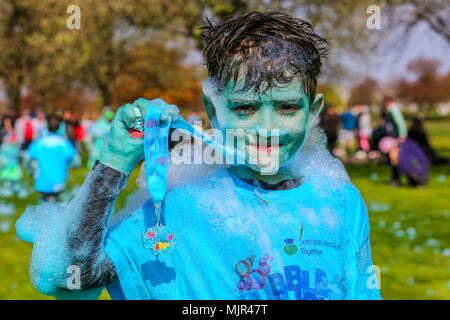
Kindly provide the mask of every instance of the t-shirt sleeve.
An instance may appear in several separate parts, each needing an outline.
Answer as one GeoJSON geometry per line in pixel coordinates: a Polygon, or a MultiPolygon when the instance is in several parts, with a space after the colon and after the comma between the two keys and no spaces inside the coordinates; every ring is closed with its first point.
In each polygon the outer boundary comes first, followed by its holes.
{"type": "Polygon", "coordinates": [[[66,156],[67,160],[69,160],[73,159],[76,154],[76,150],[70,142],[71,141],[66,141],[66,156]]]}
{"type": "Polygon", "coordinates": [[[140,238],[136,236],[138,228],[135,216],[140,214],[140,211],[137,211],[119,223],[108,229],[108,233],[105,242],[104,251],[112,261],[115,267],[119,280],[119,285],[109,286],[108,290],[112,298],[117,297],[121,297],[128,300],[139,300],[149,298],[150,294],[141,276],[140,269],[136,262],[140,260],[136,249],[143,245],[139,242],[140,238]]]}
{"type": "Polygon", "coordinates": [[[128,300],[138,300],[148,295],[147,290],[139,275],[139,271],[133,260],[128,256],[127,252],[114,238],[114,236],[109,235],[106,240],[105,247],[105,252],[112,261],[115,267],[119,280],[119,284],[107,287],[111,297],[122,297],[128,300]]]}
{"type": "Polygon", "coordinates": [[[36,159],[37,157],[37,153],[38,145],[37,147],[38,141],[36,140],[34,141],[33,141],[29,147],[28,146],[27,152],[30,159],[36,159]]]}
{"type": "Polygon", "coordinates": [[[376,300],[381,299],[379,282],[379,268],[372,263],[370,239],[370,228],[367,208],[359,192],[354,186],[349,191],[349,201],[354,212],[353,236],[355,240],[356,262],[356,277],[352,299],[365,300],[376,300]]]}

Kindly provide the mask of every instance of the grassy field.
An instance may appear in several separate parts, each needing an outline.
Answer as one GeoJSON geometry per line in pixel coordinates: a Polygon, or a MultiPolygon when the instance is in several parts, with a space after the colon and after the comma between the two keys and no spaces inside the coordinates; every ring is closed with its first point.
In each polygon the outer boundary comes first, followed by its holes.
{"type": "MultiPolygon", "coordinates": [[[[401,187],[397,188],[389,186],[389,169],[381,165],[367,165],[347,168],[352,180],[361,192],[369,209],[373,260],[381,269],[381,292],[384,299],[450,299],[450,167],[433,167],[430,183],[426,187],[420,188],[401,187]]],[[[0,198],[0,211],[7,211],[7,207],[15,205],[10,215],[0,214],[0,299],[50,299],[35,290],[31,285],[28,271],[32,245],[24,242],[15,235],[14,223],[29,203],[37,203],[39,197],[35,192],[20,197],[0,198]]],[[[432,143],[441,153],[450,156],[450,121],[435,121],[427,124],[432,143]]],[[[68,200],[82,182],[88,170],[84,169],[71,170],[68,185],[68,192],[65,196],[68,200]]],[[[116,210],[124,205],[125,198],[135,187],[135,179],[137,175],[136,170],[116,202],[116,210]]],[[[25,182],[31,191],[32,182],[30,177],[26,177],[25,182]]],[[[101,299],[109,299],[106,291],[102,294],[101,299]]]]}

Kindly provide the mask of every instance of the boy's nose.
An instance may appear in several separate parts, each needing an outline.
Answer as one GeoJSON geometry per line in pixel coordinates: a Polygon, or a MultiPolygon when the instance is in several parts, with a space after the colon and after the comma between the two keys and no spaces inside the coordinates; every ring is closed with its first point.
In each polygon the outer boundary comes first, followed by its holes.
{"type": "Polygon", "coordinates": [[[278,129],[278,127],[276,124],[276,115],[272,107],[265,107],[263,106],[259,111],[258,123],[256,124],[255,129],[259,131],[260,130],[264,130],[269,131],[273,129],[278,129]]]}

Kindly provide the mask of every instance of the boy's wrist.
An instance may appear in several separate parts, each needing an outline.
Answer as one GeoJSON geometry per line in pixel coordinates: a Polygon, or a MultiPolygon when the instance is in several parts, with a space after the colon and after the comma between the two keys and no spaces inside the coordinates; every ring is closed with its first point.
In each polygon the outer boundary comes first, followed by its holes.
{"type": "Polygon", "coordinates": [[[127,156],[112,152],[109,150],[104,151],[100,157],[100,158],[99,162],[104,165],[129,176],[134,169],[137,164],[133,161],[132,163],[127,156]]]}

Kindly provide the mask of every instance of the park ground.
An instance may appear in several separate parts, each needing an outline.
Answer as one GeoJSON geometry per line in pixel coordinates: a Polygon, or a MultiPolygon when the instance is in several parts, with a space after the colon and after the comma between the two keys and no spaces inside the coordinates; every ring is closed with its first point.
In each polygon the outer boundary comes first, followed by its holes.
{"type": "MultiPolygon", "coordinates": [[[[450,167],[433,167],[431,178],[428,185],[422,188],[400,187],[389,186],[389,169],[382,164],[368,164],[363,166],[348,166],[347,170],[353,182],[360,191],[368,207],[371,230],[371,239],[373,262],[381,268],[381,294],[384,299],[450,299],[450,167]]],[[[0,210],[14,209],[8,214],[0,215],[0,299],[51,299],[33,288],[29,275],[29,262],[33,245],[20,240],[15,234],[14,223],[28,205],[38,203],[39,196],[35,192],[19,197],[0,198],[0,210]]],[[[441,155],[450,156],[450,120],[437,120],[427,122],[427,129],[430,135],[432,144],[441,155]]],[[[71,170],[68,182],[68,192],[64,195],[67,201],[82,183],[89,170],[80,168],[71,170]]],[[[124,206],[126,196],[136,188],[135,179],[138,173],[135,169],[126,188],[120,195],[116,202],[116,210],[124,206]]],[[[25,176],[24,183],[31,191],[32,181],[30,176],[25,176]]],[[[100,298],[109,299],[108,293],[104,291],[100,298]]]]}

